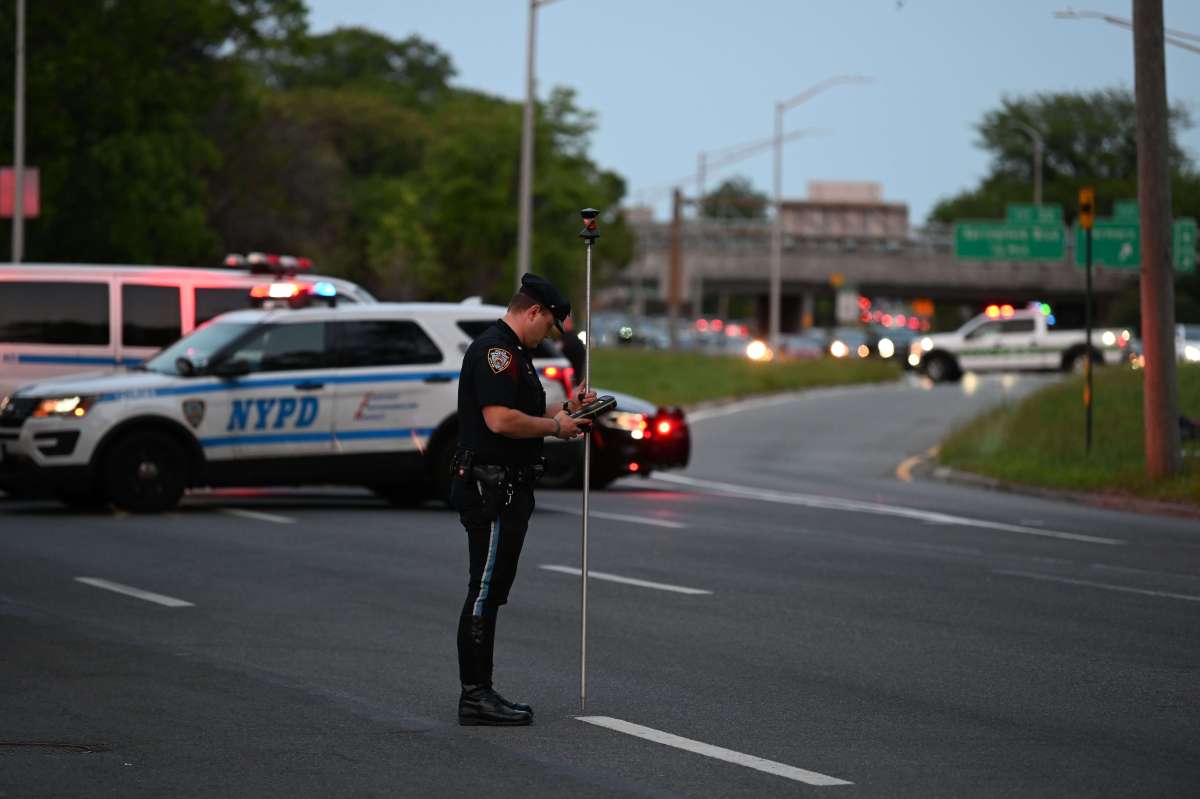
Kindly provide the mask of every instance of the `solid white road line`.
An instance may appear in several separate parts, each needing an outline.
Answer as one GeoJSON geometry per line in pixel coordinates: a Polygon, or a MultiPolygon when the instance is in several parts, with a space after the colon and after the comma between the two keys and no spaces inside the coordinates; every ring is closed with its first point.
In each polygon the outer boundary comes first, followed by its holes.
{"type": "Polygon", "coordinates": [[[668,746],[815,786],[853,785],[853,783],[834,777],[693,740],[614,718],[602,716],[580,716],[577,720],[668,746]]]}
{"type": "Polygon", "coordinates": [[[150,592],[102,579],[90,577],[75,577],[76,581],[99,588],[130,596],[169,607],[192,607],[193,603],[160,594],[150,592]]]}
{"type": "Polygon", "coordinates": [[[812,389],[749,399],[701,409],[687,414],[686,421],[690,425],[710,419],[738,413],[766,408],[806,399],[826,398],[852,392],[855,388],[845,387],[832,387],[823,389],[812,389]]]}
{"type": "Polygon", "coordinates": [[[667,473],[656,473],[648,479],[680,485],[692,486],[728,496],[749,498],[764,501],[823,509],[901,517],[935,524],[972,527],[1104,545],[1124,545],[1124,540],[1008,524],[898,506],[749,487],[667,473]]]}
{"type": "MultiPolygon", "coordinates": [[[[594,579],[690,595],[712,595],[712,591],[679,586],[648,581],[600,572],[589,569],[589,579],[594,579]]],[[[583,570],[579,568],[557,565],[549,565],[543,564],[538,567],[548,571],[577,576],[581,576],[583,570]]]]}
{"type": "MultiPolygon", "coordinates": [[[[589,509],[589,516],[597,518],[655,526],[673,529],[685,529],[689,526],[682,522],[638,516],[596,511],[589,509]]],[[[582,509],[565,507],[538,502],[537,507],[558,512],[582,516],[582,509]]]]}
{"type": "Polygon", "coordinates": [[[1188,601],[1200,602],[1200,596],[1150,590],[1117,585],[1055,576],[1015,570],[993,570],[996,574],[1022,577],[1033,579],[1095,588],[1142,595],[1178,599],[1188,601]]]}
{"type": "Polygon", "coordinates": [[[218,512],[228,515],[244,518],[281,524],[291,524],[295,522],[295,519],[285,516],[255,511],[233,508],[221,508],[218,512]]]}

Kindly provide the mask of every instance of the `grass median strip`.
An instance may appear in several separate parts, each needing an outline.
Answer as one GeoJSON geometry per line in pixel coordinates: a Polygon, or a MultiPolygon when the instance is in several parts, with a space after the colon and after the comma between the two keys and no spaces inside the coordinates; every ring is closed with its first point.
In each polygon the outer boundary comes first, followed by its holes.
{"type": "MultiPolygon", "coordinates": [[[[937,459],[943,465],[1015,483],[1053,488],[1107,493],[1200,505],[1200,442],[1184,442],[1184,472],[1173,478],[1153,483],[1145,477],[1141,371],[1114,368],[1097,370],[1094,376],[1094,429],[1092,453],[1085,452],[1083,392],[1082,377],[1051,385],[1017,403],[1007,404],[978,417],[943,442],[937,459]]],[[[1200,366],[1184,365],[1179,367],[1179,406],[1183,416],[1200,417],[1200,366]]]]}
{"type": "Polygon", "coordinates": [[[893,381],[899,378],[901,370],[897,364],[875,359],[838,360],[830,358],[759,363],[744,357],[686,352],[675,353],[643,350],[599,349],[593,352],[592,381],[599,388],[631,394],[661,405],[689,405],[712,400],[743,397],[810,388],[893,381]]]}

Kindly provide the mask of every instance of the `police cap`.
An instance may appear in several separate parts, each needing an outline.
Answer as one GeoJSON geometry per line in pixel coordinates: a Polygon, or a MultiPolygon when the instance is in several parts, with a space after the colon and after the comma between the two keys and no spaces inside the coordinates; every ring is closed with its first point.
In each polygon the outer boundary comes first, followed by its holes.
{"type": "Polygon", "coordinates": [[[571,312],[571,305],[551,282],[544,278],[531,273],[527,273],[522,276],[520,292],[532,298],[553,314],[556,327],[563,332],[562,322],[571,312]]]}

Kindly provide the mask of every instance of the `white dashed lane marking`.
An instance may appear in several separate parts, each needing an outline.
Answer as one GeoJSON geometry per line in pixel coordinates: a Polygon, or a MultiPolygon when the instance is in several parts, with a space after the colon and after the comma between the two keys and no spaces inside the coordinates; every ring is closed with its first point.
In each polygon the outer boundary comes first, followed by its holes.
{"type": "Polygon", "coordinates": [[[763,489],[689,477],[668,473],[657,473],[648,479],[676,485],[690,486],[719,495],[822,509],[906,518],[931,524],[985,529],[1088,543],[1116,546],[1126,544],[1124,540],[1016,525],[880,503],[842,499],[824,496],[763,489]]]}
{"type": "Polygon", "coordinates": [[[94,577],[76,577],[75,581],[98,588],[118,593],[173,608],[195,606],[191,602],[160,594],[155,593],[94,577]]]}
{"type": "Polygon", "coordinates": [[[675,735],[615,718],[600,716],[575,717],[580,721],[664,745],[815,786],[853,785],[853,783],[834,777],[675,735]]]}
{"type": "MultiPolygon", "coordinates": [[[[589,569],[589,579],[606,581],[646,588],[690,595],[713,595],[712,591],[654,582],[595,571],[589,569]]],[[[581,576],[582,572],[581,568],[557,565],[548,565],[544,564],[539,566],[543,570],[576,576],[581,576]]]]}
{"type": "Polygon", "coordinates": [[[295,522],[293,518],[280,515],[234,508],[221,508],[220,512],[227,515],[243,518],[280,524],[291,524],[295,522]]]}

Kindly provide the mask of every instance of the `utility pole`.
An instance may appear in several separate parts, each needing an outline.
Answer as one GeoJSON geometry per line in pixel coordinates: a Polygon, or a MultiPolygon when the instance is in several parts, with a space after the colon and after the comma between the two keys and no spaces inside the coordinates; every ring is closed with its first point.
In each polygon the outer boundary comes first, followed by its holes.
{"type": "Polygon", "coordinates": [[[1177,376],[1174,330],[1174,289],[1169,247],[1171,212],[1168,154],[1168,129],[1162,0],[1133,0],[1136,121],[1141,248],[1141,293],[1142,335],[1145,359],[1143,412],[1147,478],[1154,480],[1177,474],[1181,469],[1177,376]]]}
{"type": "Polygon", "coordinates": [[[14,113],[14,158],[13,207],[11,245],[11,260],[14,264],[22,262],[23,258],[25,158],[25,127],[24,123],[25,99],[25,0],[16,0],[15,84],[14,113]]]}
{"type": "Polygon", "coordinates": [[[669,269],[668,280],[668,333],[669,349],[673,351],[677,350],[678,344],[677,326],[681,299],[682,269],[681,234],[683,197],[680,190],[676,187],[672,193],[672,219],[670,235],[669,269]]]}
{"type": "Polygon", "coordinates": [[[535,61],[537,0],[529,0],[525,78],[526,96],[524,105],[520,159],[519,192],[518,252],[515,285],[519,291],[523,274],[529,271],[531,259],[532,192],[535,85],[535,61]]]}

